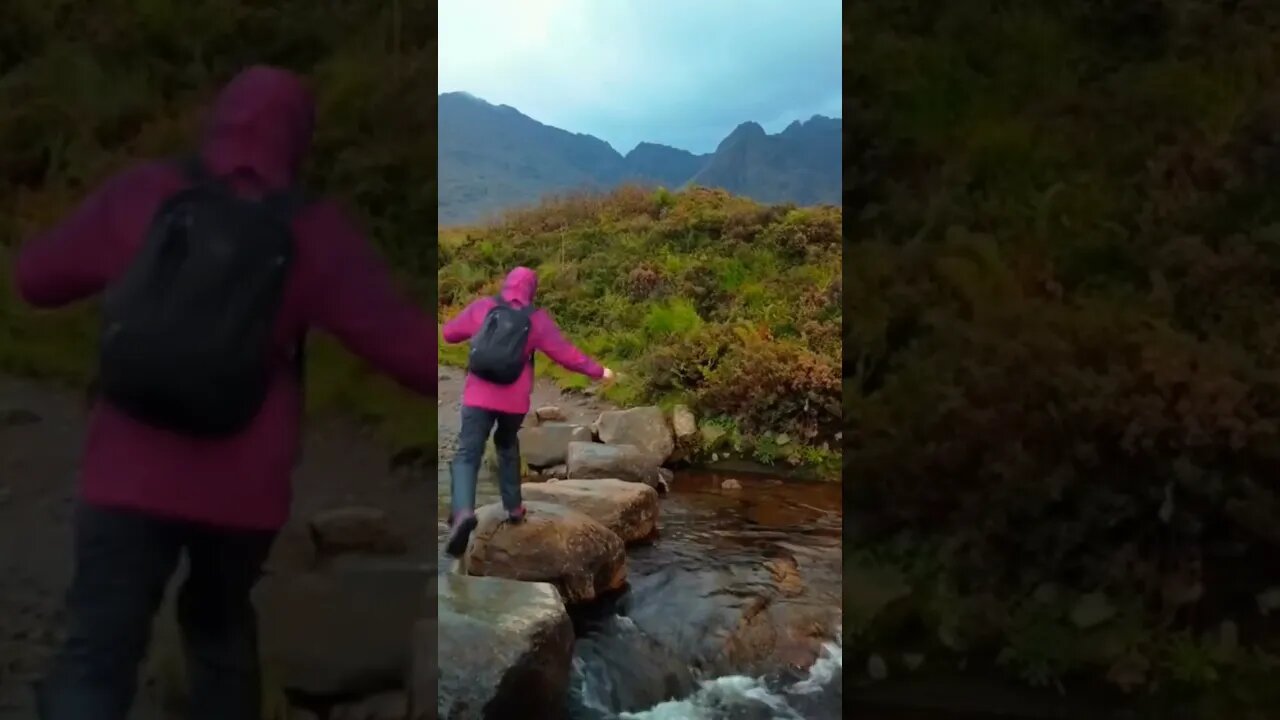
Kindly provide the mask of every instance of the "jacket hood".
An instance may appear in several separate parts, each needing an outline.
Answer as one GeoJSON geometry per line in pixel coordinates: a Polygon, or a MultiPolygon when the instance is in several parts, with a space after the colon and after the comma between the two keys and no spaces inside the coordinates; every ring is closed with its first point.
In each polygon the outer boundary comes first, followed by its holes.
{"type": "Polygon", "coordinates": [[[253,66],[241,72],[221,91],[209,115],[201,151],[203,162],[213,175],[223,177],[235,174],[250,174],[269,188],[277,189],[289,186],[294,182],[311,145],[315,111],[314,97],[300,76],[286,70],[264,66],[253,66]]]}
{"type": "Polygon", "coordinates": [[[501,295],[506,300],[524,306],[532,305],[537,287],[537,275],[535,271],[526,267],[517,267],[508,274],[504,282],[501,295]]]}

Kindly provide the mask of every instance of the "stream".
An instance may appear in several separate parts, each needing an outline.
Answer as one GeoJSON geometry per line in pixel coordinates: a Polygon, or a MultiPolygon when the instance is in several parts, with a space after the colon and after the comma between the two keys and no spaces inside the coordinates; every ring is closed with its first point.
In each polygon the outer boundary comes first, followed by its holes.
{"type": "MultiPolygon", "coordinates": [[[[842,715],[842,650],[840,645],[842,492],[836,483],[803,483],[734,474],[741,489],[723,489],[727,474],[678,473],[671,492],[662,499],[658,540],[628,550],[629,588],[618,597],[573,615],[576,636],[568,720],[834,720],[842,715]]],[[[477,504],[497,501],[495,483],[482,477],[477,504]]],[[[440,518],[447,517],[448,470],[441,466],[440,518]]]]}

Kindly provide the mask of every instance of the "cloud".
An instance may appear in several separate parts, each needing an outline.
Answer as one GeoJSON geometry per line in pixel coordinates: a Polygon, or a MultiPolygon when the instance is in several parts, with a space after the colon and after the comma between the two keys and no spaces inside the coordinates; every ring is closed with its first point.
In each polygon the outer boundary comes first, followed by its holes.
{"type": "Polygon", "coordinates": [[[836,0],[451,0],[439,4],[439,91],[466,91],[493,103],[510,105],[543,123],[603,138],[624,154],[641,141],[658,142],[698,152],[708,152],[738,124],[752,119],[774,133],[792,121],[818,114],[841,115],[841,8],[836,0]]]}

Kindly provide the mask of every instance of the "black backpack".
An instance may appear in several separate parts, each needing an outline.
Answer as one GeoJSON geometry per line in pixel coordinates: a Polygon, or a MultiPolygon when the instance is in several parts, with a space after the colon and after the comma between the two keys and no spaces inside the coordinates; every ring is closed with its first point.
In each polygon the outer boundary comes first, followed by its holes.
{"type": "Polygon", "coordinates": [[[482,379],[500,385],[509,385],[517,381],[526,366],[532,363],[532,355],[526,355],[526,348],[531,328],[531,318],[535,308],[531,305],[519,308],[512,306],[500,296],[495,298],[497,304],[488,311],[481,327],[472,340],[469,353],[468,371],[482,379]]]}
{"type": "MultiPolygon", "coordinates": [[[[103,399],[140,422],[192,436],[223,437],[241,432],[258,414],[280,360],[272,351],[273,330],[295,252],[290,222],[300,203],[292,190],[257,200],[238,198],[225,185],[208,175],[197,160],[182,164],[193,183],[163,203],[151,223],[142,247],[123,275],[104,292],[97,383],[103,399]]],[[[301,342],[295,358],[300,371],[303,362],[301,342]]]]}

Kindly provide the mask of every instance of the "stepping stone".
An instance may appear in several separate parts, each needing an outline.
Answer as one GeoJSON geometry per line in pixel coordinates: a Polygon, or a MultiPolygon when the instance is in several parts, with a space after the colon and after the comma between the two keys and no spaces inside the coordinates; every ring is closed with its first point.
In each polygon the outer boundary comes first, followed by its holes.
{"type": "Polygon", "coordinates": [[[574,641],[572,624],[556,588],[548,584],[479,577],[442,576],[437,593],[439,616],[438,634],[424,630],[415,640],[414,665],[411,676],[413,720],[439,717],[454,720],[479,720],[491,718],[520,718],[530,720],[561,720],[565,717],[574,641]],[[435,701],[436,715],[425,712],[430,702],[435,701]]]}
{"type": "Polygon", "coordinates": [[[478,525],[473,535],[464,564],[469,574],[525,581],[550,583],[558,589],[566,603],[585,603],[623,587],[628,576],[623,541],[617,534],[589,516],[559,504],[531,501],[525,503],[528,513],[525,520],[517,525],[508,522],[506,513],[499,504],[486,505],[477,511],[478,525]]]}
{"type": "Polygon", "coordinates": [[[650,539],[656,534],[659,511],[659,497],[657,491],[647,485],[615,479],[598,479],[594,480],[567,480],[523,487],[523,495],[525,499],[561,504],[587,515],[616,533],[627,544],[650,539]]]}

